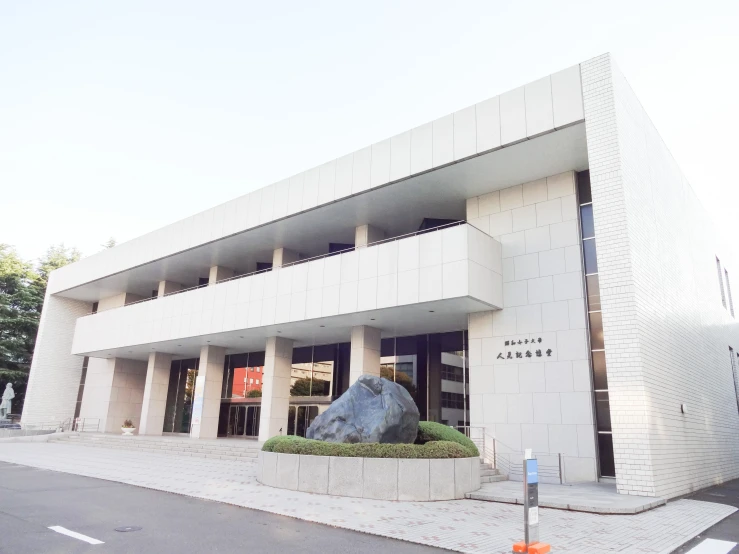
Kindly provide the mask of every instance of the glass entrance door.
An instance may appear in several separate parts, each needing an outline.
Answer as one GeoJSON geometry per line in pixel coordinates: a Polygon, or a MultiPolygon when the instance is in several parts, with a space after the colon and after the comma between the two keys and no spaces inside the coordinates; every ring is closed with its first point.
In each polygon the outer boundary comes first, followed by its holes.
{"type": "Polygon", "coordinates": [[[259,432],[259,425],[261,406],[231,405],[229,409],[227,432],[227,437],[257,437],[259,432]]]}
{"type": "Polygon", "coordinates": [[[194,397],[194,386],[198,371],[198,359],[172,361],[163,428],[164,433],[189,433],[192,414],[192,408],[194,397]]]}

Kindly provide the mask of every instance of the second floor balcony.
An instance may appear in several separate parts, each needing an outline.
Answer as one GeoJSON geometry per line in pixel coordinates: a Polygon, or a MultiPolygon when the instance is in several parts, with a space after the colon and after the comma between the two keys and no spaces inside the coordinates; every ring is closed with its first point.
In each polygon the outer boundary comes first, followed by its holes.
{"type": "Polygon", "coordinates": [[[465,325],[467,313],[502,308],[502,267],[500,242],[469,224],[461,222],[453,225],[386,240],[344,252],[301,261],[272,270],[228,279],[209,286],[182,291],[159,298],[85,316],[77,320],[72,352],[79,355],[139,357],[155,349],[176,353],[207,342],[229,347],[249,348],[250,342],[259,347],[265,337],[280,333],[299,342],[336,338],[332,334],[343,333],[353,325],[371,325],[397,332],[431,332],[465,325]]]}

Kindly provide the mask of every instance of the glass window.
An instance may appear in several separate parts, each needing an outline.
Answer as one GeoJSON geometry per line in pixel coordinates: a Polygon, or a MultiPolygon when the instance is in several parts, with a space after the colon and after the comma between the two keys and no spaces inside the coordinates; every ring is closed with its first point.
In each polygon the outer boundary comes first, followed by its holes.
{"type": "Polygon", "coordinates": [[[588,311],[597,311],[601,310],[599,279],[598,274],[586,276],[586,280],[588,299],[588,311]]]}
{"type": "Polygon", "coordinates": [[[610,416],[609,397],[608,392],[601,391],[599,392],[595,392],[596,407],[597,425],[598,432],[612,432],[610,416]]]}
{"type": "Polygon", "coordinates": [[[294,348],[293,352],[290,393],[292,397],[320,396],[333,397],[334,371],[338,353],[339,345],[334,344],[311,347],[294,348]]]}
{"type": "Polygon", "coordinates": [[[612,435],[604,433],[598,433],[598,441],[600,473],[601,476],[610,477],[616,477],[614,459],[612,435]]]}
{"type": "Polygon", "coordinates": [[[598,273],[596,246],[595,239],[583,240],[583,250],[585,261],[585,271],[586,275],[598,273]]]}
{"type": "Polygon", "coordinates": [[[595,390],[606,390],[608,389],[605,353],[604,351],[594,351],[592,354],[592,358],[594,378],[594,386],[595,390]]]}
{"type": "Polygon", "coordinates": [[[580,205],[581,204],[592,202],[591,188],[589,171],[587,169],[586,171],[578,172],[576,176],[577,180],[578,193],[580,205]]]}
{"type": "Polygon", "coordinates": [[[602,317],[602,312],[591,312],[589,313],[591,348],[594,350],[604,350],[604,339],[602,317]]]}
{"type": "Polygon", "coordinates": [[[583,239],[591,238],[595,237],[594,226],[592,203],[587,205],[581,206],[580,210],[581,214],[582,234],[583,239]]]}

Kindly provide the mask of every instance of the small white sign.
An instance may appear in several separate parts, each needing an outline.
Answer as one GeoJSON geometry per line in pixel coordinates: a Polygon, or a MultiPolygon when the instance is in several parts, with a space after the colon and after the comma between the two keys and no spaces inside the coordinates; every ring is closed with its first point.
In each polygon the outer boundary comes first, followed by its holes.
{"type": "Polygon", "coordinates": [[[539,518],[538,507],[530,507],[529,509],[528,522],[529,525],[537,525],[539,522],[539,518]]]}

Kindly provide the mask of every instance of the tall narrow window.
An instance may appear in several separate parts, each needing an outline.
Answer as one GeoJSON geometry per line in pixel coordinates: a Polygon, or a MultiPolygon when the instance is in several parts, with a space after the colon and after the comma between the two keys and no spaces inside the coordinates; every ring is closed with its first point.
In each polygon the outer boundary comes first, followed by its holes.
{"type": "Polygon", "coordinates": [[[732,317],[735,317],[732,296],[731,291],[728,271],[724,268],[724,273],[726,285],[726,290],[728,298],[730,312],[732,317]]]}
{"type": "Polygon", "coordinates": [[[737,407],[739,411],[739,375],[737,367],[737,359],[734,352],[733,348],[729,346],[730,356],[730,360],[735,390],[735,394],[737,401],[737,407]]]}
{"type": "Polygon", "coordinates": [[[716,261],[718,277],[721,293],[722,304],[726,309],[726,300],[723,282],[722,272],[721,265],[720,261],[718,257],[716,257],[716,261]]]}
{"type": "Polygon", "coordinates": [[[599,474],[603,477],[615,477],[615,468],[607,375],[606,368],[605,349],[601,306],[597,255],[589,172],[585,171],[577,174],[578,199],[580,206],[580,222],[587,294],[587,307],[590,338],[591,363],[594,391],[596,428],[599,465],[599,474]]]}

